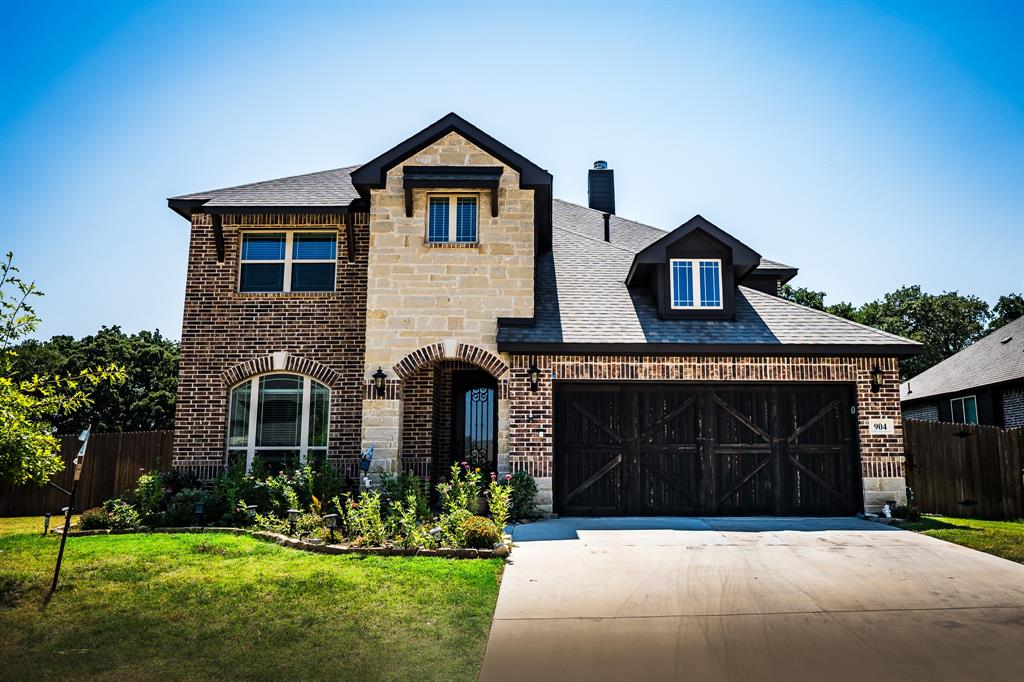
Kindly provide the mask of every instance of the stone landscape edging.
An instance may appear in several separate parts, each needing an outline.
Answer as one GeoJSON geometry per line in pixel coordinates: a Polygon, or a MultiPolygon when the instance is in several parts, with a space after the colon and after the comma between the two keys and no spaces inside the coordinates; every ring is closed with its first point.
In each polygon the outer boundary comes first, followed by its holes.
{"type": "MultiPolygon", "coordinates": [[[[214,533],[234,535],[245,535],[261,541],[272,542],[281,546],[309,552],[335,555],[346,554],[378,555],[385,556],[429,556],[461,559],[488,558],[506,558],[512,548],[507,544],[500,545],[498,549],[444,548],[435,549],[384,547],[359,547],[339,544],[313,543],[270,531],[256,531],[242,528],[222,527],[140,527],[133,529],[112,529],[72,530],[68,532],[68,537],[81,537],[101,535],[115,535],[149,533],[172,533],[191,534],[214,533]]],[[[50,532],[55,533],[61,532],[61,528],[55,528],[50,532]]]]}

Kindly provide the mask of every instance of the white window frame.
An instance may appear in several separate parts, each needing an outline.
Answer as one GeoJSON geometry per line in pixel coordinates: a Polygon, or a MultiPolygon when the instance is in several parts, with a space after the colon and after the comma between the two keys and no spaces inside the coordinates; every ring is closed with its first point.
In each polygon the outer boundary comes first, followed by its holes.
{"type": "Polygon", "coordinates": [[[718,258],[671,258],[669,264],[669,289],[670,307],[674,310],[719,310],[724,309],[723,269],[722,260],[718,258]],[[713,262],[718,264],[718,281],[719,305],[705,305],[701,295],[700,278],[700,262],[713,262]],[[678,262],[691,263],[691,282],[694,304],[690,306],[681,306],[675,305],[674,287],[676,275],[674,265],[678,262]]]}
{"type": "Polygon", "coordinates": [[[330,431],[331,388],[320,382],[327,390],[327,407],[328,421],[327,425],[328,446],[309,446],[309,413],[311,401],[312,377],[290,372],[274,371],[255,375],[233,386],[228,395],[228,405],[226,443],[226,458],[228,463],[233,452],[246,452],[246,473],[251,470],[257,448],[256,443],[256,436],[259,402],[259,388],[261,378],[268,376],[297,376],[303,379],[303,389],[300,419],[300,446],[259,446],[260,451],[290,451],[299,450],[299,460],[301,465],[305,465],[310,451],[327,453],[329,447],[330,431]],[[250,398],[247,442],[246,446],[230,446],[230,433],[232,398],[234,391],[242,387],[250,383],[250,398]]]}
{"type": "Polygon", "coordinates": [[[964,421],[960,422],[954,422],[952,423],[972,424],[976,425],[980,423],[980,419],[978,415],[976,395],[970,395],[968,396],[963,396],[956,398],[950,399],[951,414],[950,415],[952,420],[953,416],[953,404],[960,401],[963,415],[964,421]],[[970,422],[966,421],[967,417],[965,400],[969,399],[973,401],[975,406],[975,414],[976,422],[970,422]]]}
{"type": "Polygon", "coordinates": [[[336,292],[337,286],[338,232],[333,230],[248,230],[240,232],[239,251],[239,264],[236,290],[243,294],[286,293],[311,293],[336,292]],[[302,264],[331,263],[335,264],[335,276],[330,289],[313,292],[291,292],[291,283],[292,266],[295,261],[302,264]],[[280,264],[284,264],[283,282],[282,290],[271,292],[241,292],[242,266],[246,264],[280,264]],[[285,235],[284,259],[272,260],[243,260],[243,244],[245,236],[268,236],[285,235]],[[334,236],[335,254],[333,259],[294,259],[293,254],[294,235],[321,235],[319,234],[334,236]]]}
{"type": "Polygon", "coordinates": [[[481,204],[480,195],[476,193],[428,193],[426,201],[426,227],[425,240],[427,244],[453,244],[472,245],[479,244],[480,238],[480,218],[481,204]],[[459,197],[466,198],[473,198],[476,202],[476,213],[475,240],[459,242],[457,238],[457,209],[459,197]],[[438,198],[447,198],[449,203],[448,220],[448,233],[446,241],[430,241],[430,209],[431,201],[438,198]]]}

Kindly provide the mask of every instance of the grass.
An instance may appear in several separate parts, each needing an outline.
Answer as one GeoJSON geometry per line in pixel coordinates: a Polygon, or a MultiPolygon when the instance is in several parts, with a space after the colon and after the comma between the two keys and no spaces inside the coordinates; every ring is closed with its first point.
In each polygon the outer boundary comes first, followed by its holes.
{"type": "Polygon", "coordinates": [[[1024,563],[1024,521],[988,521],[972,519],[935,516],[924,516],[917,522],[902,521],[900,527],[911,530],[1020,563],[1024,563]]]}
{"type": "Polygon", "coordinates": [[[242,536],[169,534],[69,537],[58,590],[46,610],[39,608],[50,582],[59,539],[41,536],[41,518],[0,520],[0,679],[74,679],[111,680],[198,679],[475,680],[478,676],[502,570],[502,560],[455,560],[429,557],[325,556],[287,549],[242,536]]]}

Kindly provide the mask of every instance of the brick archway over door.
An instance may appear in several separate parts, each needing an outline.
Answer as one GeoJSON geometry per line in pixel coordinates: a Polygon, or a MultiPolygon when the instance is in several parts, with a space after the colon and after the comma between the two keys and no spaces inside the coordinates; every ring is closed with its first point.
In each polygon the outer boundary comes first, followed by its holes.
{"type": "Polygon", "coordinates": [[[446,350],[444,342],[438,342],[423,347],[407,355],[392,367],[400,379],[405,380],[411,377],[421,368],[441,360],[461,360],[472,364],[483,369],[497,379],[503,379],[509,370],[509,366],[498,356],[474,345],[458,343],[453,355],[446,350]]]}

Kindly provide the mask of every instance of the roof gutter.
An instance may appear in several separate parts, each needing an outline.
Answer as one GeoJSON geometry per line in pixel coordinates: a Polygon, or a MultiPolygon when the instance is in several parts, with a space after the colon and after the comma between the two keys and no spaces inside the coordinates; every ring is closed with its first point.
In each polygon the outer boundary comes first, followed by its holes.
{"type": "Polygon", "coordinates": [[[874,357],[908,357],[919,354],[924,347],[920,344],[888,344],[866,345],[842,344],[686,344],[664,343],[573,343],[551,342],[514,342],[498,340],[497,347],[500,352],[547,355],[686,355],[739,356],[811,356],[874,357]]]}

